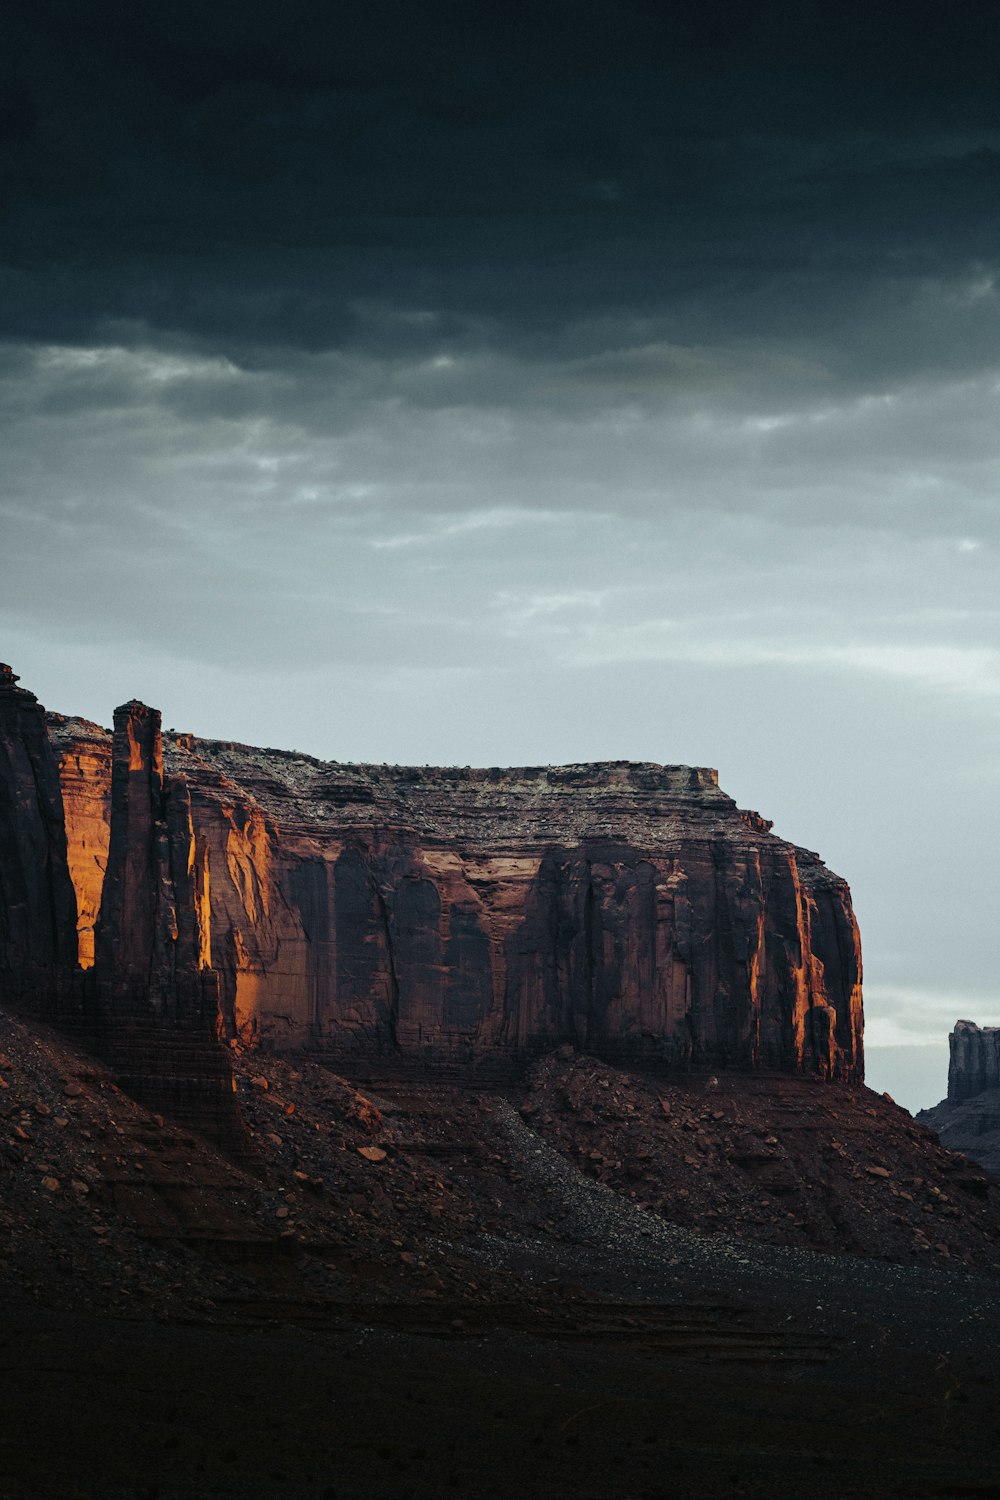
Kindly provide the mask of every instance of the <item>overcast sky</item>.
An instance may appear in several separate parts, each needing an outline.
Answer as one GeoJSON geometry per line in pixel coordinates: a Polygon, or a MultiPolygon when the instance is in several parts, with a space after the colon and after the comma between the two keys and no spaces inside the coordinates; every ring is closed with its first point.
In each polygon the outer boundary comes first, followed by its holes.
{"type": "Polygon", "coordinates": [[[945,1093],[946,1035],[957,1016],[1000,1023],[995,956],[1000,905],[1000,295],[1000,14],[993,0],[906,4],[537,0],[522,8],[490,3],[127,3],[38,0],[7,9],[0,73],[0,650],[47,706],[108,722],[115,704],[135,695],[162,707],[167,725],[345,759],[502,764],[624,757],[717,765],[723,787],[850,881],[864,939],[870,1080],[915,1107],[945,1093]]]}

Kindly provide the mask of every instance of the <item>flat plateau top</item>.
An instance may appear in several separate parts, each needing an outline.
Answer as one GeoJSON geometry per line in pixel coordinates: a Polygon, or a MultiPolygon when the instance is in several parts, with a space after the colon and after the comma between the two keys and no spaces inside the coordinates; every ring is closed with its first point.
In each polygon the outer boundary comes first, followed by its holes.
{"type": "Polygon", "coordinates": [[[625,844],[651,853],[675,851],[681,839],[727,837],[742,845],[771,839],[770,824],[753,812],[744,812],[719,788],[717,772],[711,768],[623,761],[515,768],[427,767],[344,764],[221,742],[168,737],[164,742],[165,766],[208,791],[245,788],[281,830],[306,835],[363,826],[406,828],[428,843],[460,845],[466,853],[536,854],[549,846],[569,847],[594,842],[625,844]]]}
{"type": "MultiPolygon", "coordinates": [[[[284,837],[328,840],[352,829],[413,834],[429,845],[459,845],[465,854],[535,854],[552,847],[568,848],[598,842],[623,845],[655,855],[675,853],[681,841],[722,839],[748,850],[766,843],[794,853],[802,870],[819,879],[836,881],[817,855],[786,843],[771,833],[771,823],[753,811],[743,810],[719,787],[715,768],[620,760],[523,767],[425,767],[323,761],[303,753],[207,739],[167,729],[163,736],[165,771],[188,781],[194,795],[225,803],[258,806],[284,837]]],[[[86,721],[49,715],[49,730],[56,748],[64,752],[83,742],[109,744],[110,732],[86,721]]]]}

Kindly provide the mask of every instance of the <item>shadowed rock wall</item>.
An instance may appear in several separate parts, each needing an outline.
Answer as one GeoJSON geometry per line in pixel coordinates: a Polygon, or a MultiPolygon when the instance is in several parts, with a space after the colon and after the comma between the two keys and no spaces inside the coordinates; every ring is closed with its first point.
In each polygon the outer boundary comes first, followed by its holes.
{"type": "Polygon", "coordinates": [[[949,1037],[948,1103],[958,1104],[986,1091],[1000,1088],[1000,1027],[980,1028],[976,1023],[959,1019],[949,1037]]]}
{"type": "Polygon", "coordinates": [[[33,694],[17,686],[18,679],[7,664],[0,664],[0,1004],[21,1003],[42,1010],[64,1005],[75,963],[76,900],[69,870],[59,771],[47,734],[44,710],[33,694]]]}
{"type": "MultiPolygon", "coordinates": [[[[860,944],[847,886],[813,854],[774,837],[766,820],[737,808],[707,769],[618,763],[550,768],[463,770],[336,765],[293,754],[183,737],[166,738],[167,768],[189,786],[192,822],[213,877],[206,905],[224,1029],[264,1047],[493,1066],[566,1041],[606,1056],[687,1065],[754,1067],[860,1080],[863,1074],[860,944]]],[[[99,765],[91,726],[66,720],[53,729],[67,761],[99,765]]]]}
{"type": "Polygon", "coordinates": [[[958,1020],[949,1038],[950,1053],[947,1097],[931,1109],[920,1111],[916,1118],[936,1131],[943,1145],[965,1154],[995,1175],[1000,1175],[1000,1027],[980,1027],[971,1021],[958,1020]]]}

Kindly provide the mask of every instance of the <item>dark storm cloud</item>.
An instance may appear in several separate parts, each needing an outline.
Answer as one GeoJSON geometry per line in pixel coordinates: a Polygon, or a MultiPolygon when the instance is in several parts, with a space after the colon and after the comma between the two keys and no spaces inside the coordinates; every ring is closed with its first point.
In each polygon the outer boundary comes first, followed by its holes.
{"type": "Polygon", "coordinates": [[[15,17],[7,53],[2,159],[8,209],[3,253],[6,332],[14,338],[93,340],[115,324],[206,343],[252,361],[285,349],[360,349],[382,358],[412,352],[500,351],[522,359],[579,357],[635,339],[635,319],[649,320],[676,344],[802,341],[846,381],[949,358],[946,339],[910,330],[907,347],[852,345],[883,299],[899,308],[927,289],[983,274],[996,263],[1000,143],[993,73],[998,24],[991,6],[731,5],[716,7],[541,3],[512,18],[507,7],[409,4],[236,6],[43,3],[15,17]]]}
{"type": "Polygon", "coordinates": [[[338,526],[400,527],[397,517],[516,507],[575,512],[750,511],[798,523],[830,520],[989,537],[1000,304],[994,280],[1000,216],[1000,121],[991,65],[1000,28],[991,6],[736,5],[536,4],[512,21],[507,6],[409,4],[138,7],[101,0],[83,7],[46,0],[9,16],[0,142],[5,211],[0,242],[0,402],[8,425],[3,498],[98,544],[102,518],[157,546],[168,514],[176,537],[209,508],[246,518],[333,505],[338,526]]]}

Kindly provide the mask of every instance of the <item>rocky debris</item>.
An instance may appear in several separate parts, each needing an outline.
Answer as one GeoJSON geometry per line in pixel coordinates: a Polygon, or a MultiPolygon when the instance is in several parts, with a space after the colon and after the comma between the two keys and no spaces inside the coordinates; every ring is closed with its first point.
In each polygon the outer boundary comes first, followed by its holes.
{"type": "MultiPolygon", "coordinates": [[[[209,852],[212,960],[220,975],[222,1020],[229,1035],[289,1053],[304,1050],[500,1070],[565,1041],[615,1060],[638,1059],[676,1065],[751,1066],[859,1080],[863,1073],[860,946],[847,887],[817,856],[774,837],[765,819],[737,808],[709,769],[625,763],[485,770],[344,766],[290,753],[204,740],[187,734],[166,736],[164,762],[189,785],[195,834],[209,852]]],[[[102,730],[52,717],[51,730],[79,800],[81,767],[100,777],[102,730]]]]}
{"type": "Polygon", "coordinates": [[[236,1163],[194,1133],[136,1103],[116,1085],[112,1070],[41,1025],[0,1015],[0,1286],[51,1307],[185,1321],[339,1317],[336,1309],[423,1306],[518,1308],[520,1317],[563,1318],[594,1265],[618,1254],[703,1267],[700,1274],[726,1277],[741,1244],[784,1254],[808,1246],[929,1265],[995,1271],[1000,1260],[998,1187],[879,1097],[842,1085],[724,1073],[674,1084],[608,1067],[594,1058],[554,1056],[541,1061],[529,1092],[478,1092],[440,1082],[391,1079],[366,1089],[318,1064],[234,1049],[234,1075],[249,1136],[249,1153],[236,1163]]]}
{"type": "Polygon", "coordinates": [[[946,1099],[933,1108],[920,1111],[916,1118],[924,1125],[936,1132],[943,1146],[954,1152],[960,1152],[995,1176],[1000,1177],[1000,1089],[993,1087],[955,1104],[946,1099]]]}
{"type": "Polygon", "coordinates": [[[489,1129],[489,1100],[475,1092],[425,1081],[403,1084],[393,1080],[374,1096],[313,1061],[291,1060],[236,1050],[235,1072],[255,1158],[277,1177],[291,1176],[284,1198],[294,1229],[306,1243],[324,1237],[333,1221],[347,1235],[362,1239],[372,1256],[380,1246],[392,1261],[430,1276],[442,1255],[429,1249],[429,1239],[472,1237],[482,1229],[504,1234],[512,1223],[535,1222],[534,1205],[517,1205],[517,1179],[500,1153],[486,1151],[482,1142],[489,1129]]]}
{"type": "Polygon", "coordinates": [[[636,1205],[702,1234],[734,1236],[774,1244],[905,1261],[932,1257],[953,1259],[984,1270],[1000,1271],[1000,1186],[972,1163],[939,1145],[935,1135],[881,1095],[847,1086],[774,1076],[723,1074],[707,1079],[664,1080],[622,1072],[588,1056],[552,1055],[538,1064],[520,1112],[530,1128],[588,1175],[609,1186],[636,1205]]]}
{"type": "Polygon", "coordinates": [[[0,1095],[0,1281],[49,1306],[167,1317],[242,1315],[246,1305],[283,1299],[311,1304],[405,1300],[532,1298],[532,1291],[508,1271],[493,1273],[459,1253],[444,1252],[443,1239],[473,1239],[482,1226],[500,1234],[510,1227],[509,1210],[499,1204],[509,1185],[493,1167],[470,1194],[460,1175],[466,1158],[478,1160],[484,1115],[478,1098],[464,1098],[444,1108],[423,1090],[378,1104],[351,1084],[318,1065],[234,1055],[235,1079],[249,1134],[250,1151],[235,1162],[200,1136],[143,1107],[117,1085],[113,1070],[45,1026],[0,1012],[0,1066],[6,1087],[0,1095]]]}
{"type": "Polygon", "coordinates": [[[117,1086],[110,1068],[45,1027],[0,1012],[0,1034],[7,1088],[0,1097],[0,1277],[49,1306],[106,1311],[144,1310],[178,1316],[192,1301],[218,1293],[230,1281],[226,1270],[196,1256],[186,1245],[193,1236],[248,1239],[263,1214],[254,1201],[262,1197],[260,1185],[189,1132],[151,1116],[117,1086]]]}

